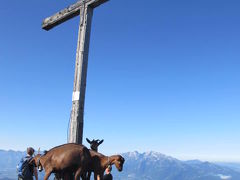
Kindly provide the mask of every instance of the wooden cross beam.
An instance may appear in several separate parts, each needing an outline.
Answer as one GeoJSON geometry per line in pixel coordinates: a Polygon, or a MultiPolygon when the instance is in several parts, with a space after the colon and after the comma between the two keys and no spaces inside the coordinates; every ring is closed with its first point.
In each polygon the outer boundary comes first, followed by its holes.
{"type": "Polygon", "coordinates": [[[42,24],[42,28],[46,30],[49,30],[58,25],[74,17],[79,15],[80,14],[80,10],[82,6],[87,6],[93,9],[109,0],[82,0],[64,9],[57,13],[52,16],[45,19],[42,24]]]}
{"type": "Polygon", "coordinates": [[[109,0],[81,0],[63,10],[57,13],[52,16],[45,19],[42,24],[42,29],[49,30],[58,25],[80,14],[80,21],[78,38],[77,47],[75,68],[74,83],[72,99],[72,107],[70,124],[68,142],[71,143],[75,143],[82,144],[83,129],[84,107],[86,86],[87,72],[88,61],[89,45],[90,40],[91,24],[93,13],[93,9],[109,0]]]}

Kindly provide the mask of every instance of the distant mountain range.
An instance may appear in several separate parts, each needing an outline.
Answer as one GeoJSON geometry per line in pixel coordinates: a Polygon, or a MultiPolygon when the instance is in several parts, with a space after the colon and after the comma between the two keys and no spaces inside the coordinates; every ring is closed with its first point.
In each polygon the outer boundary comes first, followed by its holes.
{"type": "Polygon", "coordinates": [[[235,169],[230,168],[224,165],[217,165],[212,163],[206,162],[202,162],[198,160],[185,161],[181,161],[171,157],[163,155],[163,154],[155,152],[140,153],[136,152],[132,152],[128,153],[124,153],[123,155],[126,159],[126,163],[124,167],[124,171],[121,173],[115,173],[115,179],[144,180],[222,180],[240,180],[240,172],[235,169]]]}
{"type": "MultiPolygon", "coordinates": [[[[216,164],[207,162],[202,162],[198,160],[185,161],[181,161],[172,157],[164,155],[160,153],[154,152],[139,153],[137,152],[133,152],[123,153],[125,160],[124,168],[122,172],[117,172],[116,168],[113,168],[113,172],[114,180],[240,180],[240,164],[232,163],[220,163],[216,164]]],[[[16,180],[16,166],[21,158],[25,153],[18,151],[8,151],[0,150],[0,180],[16,180]]],[[[39,179],[42,179],[43,174],[41,174],[39,179]]]]}

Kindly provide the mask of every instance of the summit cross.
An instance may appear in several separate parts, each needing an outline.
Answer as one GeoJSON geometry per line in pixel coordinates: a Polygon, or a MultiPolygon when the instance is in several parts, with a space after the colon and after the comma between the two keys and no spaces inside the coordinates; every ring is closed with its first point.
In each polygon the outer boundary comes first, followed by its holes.
{"type": "Polygon", "coordinates": [[[93,9],[106,2],[110,0],[81,0],[57,13],[52,16],[45,19],[42,24],[42,28],[48,31],[58,25],[76,16],[80,15],[80,23],[79,27],[77,47],[75,67],[74,83],[72,99],[72,107],[70,124],[69,131],[68,143],[75,143],[82,144],[83,134],[84,112],[84,108],[86,85],[87,73],[88,59],[90,38],[91,26],[92,19],[93,13],[93,9]]]}

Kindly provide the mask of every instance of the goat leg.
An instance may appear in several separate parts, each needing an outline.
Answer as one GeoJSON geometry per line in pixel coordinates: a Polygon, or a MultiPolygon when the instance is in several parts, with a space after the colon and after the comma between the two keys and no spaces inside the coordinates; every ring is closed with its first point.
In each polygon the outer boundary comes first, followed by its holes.
{"type": "Polygon", "coordinates": [[[44,178],[44,180],[48,180],[49,176],[51,175],[51,171],[46,171],[44,178]]]}
{"type": "MultiPolygon", "coordinates": [[[[73,179],[77,180],[80,180],[80,176],[82,172],[82,168],[78,168],[75,174],[75,178],[73,179]]],[[[84,176],[84,178],[85,178],[85,177],[84,176]]]]}

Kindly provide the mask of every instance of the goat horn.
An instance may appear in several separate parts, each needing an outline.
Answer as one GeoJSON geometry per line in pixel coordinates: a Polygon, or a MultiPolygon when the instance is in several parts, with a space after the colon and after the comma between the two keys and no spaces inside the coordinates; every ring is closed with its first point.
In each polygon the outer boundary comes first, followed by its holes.
{"type": "Polygon", "coordinates": [[[89,144],[93,143],[91,142],[93,141],[90,141],[87,137],[86,139],[89,144]]]}
{"type": "Polygon", "coordinates": [[[99,143],[101,144],[104,140],[103,138],[99,143]]]}

